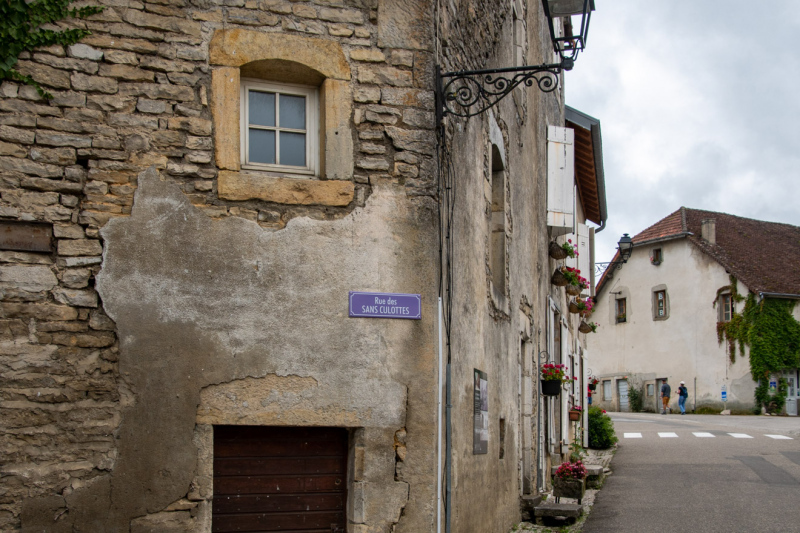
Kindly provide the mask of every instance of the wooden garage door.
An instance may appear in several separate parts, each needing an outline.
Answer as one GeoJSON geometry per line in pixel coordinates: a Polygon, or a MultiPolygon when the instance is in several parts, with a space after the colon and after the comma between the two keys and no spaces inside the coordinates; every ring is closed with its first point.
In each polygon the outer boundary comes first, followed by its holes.
{"type": "Polygon", "coordinates": [[[260,532],[325,533],[346,531],[346,489],[348,434],[346,429],[246,426],[214,426],[213,532],[260,532]]]}

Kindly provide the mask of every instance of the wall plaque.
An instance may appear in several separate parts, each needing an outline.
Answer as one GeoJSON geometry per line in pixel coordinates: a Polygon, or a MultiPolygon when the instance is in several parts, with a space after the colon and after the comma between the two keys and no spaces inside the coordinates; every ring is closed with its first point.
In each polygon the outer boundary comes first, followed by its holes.
{"type": "Polygon", "coordinates": [[[349,317],[356,317],[410,319],[421,320],[421,295],[415,294],[379,293],[349,291],[349,317]]]}

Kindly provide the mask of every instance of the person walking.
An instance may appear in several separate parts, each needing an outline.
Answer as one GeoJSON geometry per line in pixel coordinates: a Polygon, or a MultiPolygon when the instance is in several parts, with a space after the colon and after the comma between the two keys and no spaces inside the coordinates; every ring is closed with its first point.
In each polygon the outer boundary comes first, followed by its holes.
{"type": "Polygon", "coordinates": [[[661,392],[662,406],[663,406],[661,415],[667,414],[667,409],[669,409],[669,403],[671,392],[671,388],[667,381],[665,377],[662,381],[661,392]]]}
{"type": "Polygon", "coordinates": [[[679,399],[679,404],[681,415],[686,415],[685,404],[688,397],[688,390],[686,386],[684,381],[681,381],[678,389],[679,399]]]}

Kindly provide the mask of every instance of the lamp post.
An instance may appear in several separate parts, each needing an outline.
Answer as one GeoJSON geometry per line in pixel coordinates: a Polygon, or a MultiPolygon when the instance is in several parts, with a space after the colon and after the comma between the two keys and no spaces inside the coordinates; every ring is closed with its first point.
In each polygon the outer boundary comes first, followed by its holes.
{"type": "Polygon", "coordinates": [[[611,270],[608,275],[613,276],[613,269],[621,267],[630,258],[634,244],[632,238],[625,232],[618,242],[618,252],[619,256],[615,261],[607,262],[595,263],[595,275],[598,277],[602,276],[607,270],[611,270]]]}
{"type": "Polygon", "coordinates": [[[544,92],[550,92],[557,89],[560,72],[571,70],[579,52],[585,48],[591,13],[594,9],[594,0],[542,0],[545,15],[547,19],[554,51],[559,57],[559,62],[528,66],[464,71],[457,71],[441,73],[438,64],[436,68],[437,125],[441,123],[442,118],[449,114],[464,117],[471,117],[484,112],[496,104],[521,83],[530,88],[534,83],[544,92]],[[579,25],[573,24],[573,16],[581,16],[579,25]],[[577,35],[573,32],[575,28],[579,28],[577,35]]]}

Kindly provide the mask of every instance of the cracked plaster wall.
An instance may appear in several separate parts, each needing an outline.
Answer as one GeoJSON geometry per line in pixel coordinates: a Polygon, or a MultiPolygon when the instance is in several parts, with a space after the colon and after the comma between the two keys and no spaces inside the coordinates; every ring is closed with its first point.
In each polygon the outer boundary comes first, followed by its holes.
{"type": "MultiPolygon", "coordinates": [[[[429,200],[408,198],[400,186],[378,182],[367,204],[340,221],[324,222],[301,218],[292,220],[284,230],[274,232],[242,219],[213,220],[196,209],[174,185],[166,183],[153,168],[141,173],[131,218],[111,220],[102,231],[105,242],[104,265],[96,283],[107,313],[116,321],[120,340],[120,372],[133,396],[123,411],[118,437],[118,459],[112,473],[61,502],[58,498],[28,502],[26,516],[30,527],[38,526],[37,512],[68,510],[60,522],[79,531],[128,531],[132,519],[161,511],[188,495],[199,470],[195,423],[317,425],[365,428],[363,476],[351,489],[360,494],[358,519],[371,531],[387,531],[407,503],[410,484],[423,500],[410,514],[416,524],[431,524],[433,510],[423,502],[435,498],[432,449],[435,445],[435,283],[435,213],[429,200]],[[348,319],[348,290],[423,293],[423,320],[348,319]],[[394,432],[405,425],[409,429],[406,481],[394,481],[394,432]]],[[[204,502],[200,512],[186,520],[209,516],[204,502]]]]}

